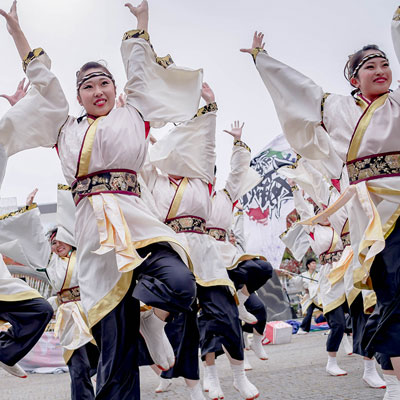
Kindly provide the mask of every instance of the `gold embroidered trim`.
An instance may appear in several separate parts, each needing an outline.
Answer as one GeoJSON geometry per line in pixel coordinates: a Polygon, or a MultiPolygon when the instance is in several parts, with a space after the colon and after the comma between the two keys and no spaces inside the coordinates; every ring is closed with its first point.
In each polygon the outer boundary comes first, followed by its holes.
{"type": "Polygon", "coordinates": [[[266,53],[266,51],[262,48],[258,47],[251,49],[251,54],[253,58],[255,64],[256,60],[256,58],[259,53],[262,52],[266,53]]]}
{"type": "Polygon", "coordinates": [[[201,108],[200,108],[196,114],[193,118],[195,118],[206,114],[210,112],[216,112],[218,109],[216,102],[215,102],[208,104],[201,108]]]}
{"type": "Polygon", "coordinates": [[[324,253],[320,255],[319,256],[320,263],[323,265],[329,263],[331,263],[339,261],[342,255],[342,250],[338,251],[329,253],[324,253]]]}
{"type": "Polygon", "coordinates": [[[205,220],[201,218],[189,216],[184,217],[179,217],[166,221],[165,224],[167,225],[177,233],[188,232],[203,234],[207,233],[206,232],[205,220]]]}
{"type": "Polygon", "coordinates": [[[57,187],[58,191],[59,190],[71,191],[71,187],[68,185],[62,184],[58,184],[57,187]]]}
{"type": "Polygon", "coordinates": [[[184,177],[180,182],[176,189],[176,191],[166,218],[166,220],[169,220],[175,218],[179,210],[180,205],[183,197],[183,195],[188,184],[188,178],[184,177]]]}
{"type": "Polygon", "coordinates": [[[292,193],[293,193],[299,190],[299,189],[298,185],[293,185],[291,188],[292,193]]]}
{"type": "Polygon", "coordinates": [[[296,159],[296,161],[292,164],[285,167],[292,169],[293,169],[297,168],[299,160],[302,158],[300,154],[297,154],[296,159]]]}
{"type": "Polygon", "coordinates": [[[125,33],[122,40],[127,40],[133,38],[140,38],[150,42],[150,38],[148,32],[144,31],[146,30],[141,30],[135,29],[137,30],[131,30],[125,33]]]}
{"type": "Polygon", "coordinates": [[[251,151],[250,147],[244,142],[236,139],[234,141],[234,146],[244,147],[242,148],[244,148],[250,152],[251,152],[251,151]]]}
{"type": "Polygon", "coordinates": [[[212,237],[218,241],[226,241],[227,236],[227,232],[223,229],[219,228],[207,228],[207,233],[212,237]]]}
{"type": "Polygon", "coordinates": [[[400,21],[400,7],[398,7],[395,12],[394,16],[393,17],[393,21],[400,21]]]}
{"type": "Polygon", "coordinates": [[[324,110],[325,103],[327,99],[331,93],[327,93],[329,92],[325,93],[324,94],[321,101],[321,125],[324,126],[323,122],[324,110]]]}
{"type": "Polygon", "coordinates": [[[347,162],[347,166],[350,184],[354,184],[360,181],[374,179],[396,175],[400,175],[400,152],[389,154],[379,154],[372,156],[347,162]]]}
{"type": "Polygon", "coordinates": [[[77,285],[76,287],[64,289],[61,291],[57,293],[57,299],[60,305],[61,304],[62,304],[70,302],[76,302],[81,300],[80,297],[80,289],[77,285]]]}
{"type": "Polygon", "coordinates": [[[10,217],[22,214],[33,209],[37,208],[37,204],[35,203],[33,203],[33,204],[29,206],[25,206],[21,208],[16,211],[11,212],[0,216],[0,220],[3,220],[9,217],[10,217]]]}
{"type": "Polygon", "coordinates": [[[370,105],[365,111],[358,122],[358,124],[351,140],[350,145],[347,156],[347,161],[351,161],[357,158],[358,153],[363,137],[373,115],[376,110],[383,105],[388,97],[387,93],[378,98],[372,103],[370,105]]]}
{"type": "Polygon", "coordinates": [[[175,63],[174,62],[170,54],[168,54],[164,57],[156,57],[156,62],[164,68],[166,69],[167,68],[171,65],[175,63]]]}
{"type": "Polygon", "coordinates": [[[232,203],[233,203],[233,202],[232,198],[227,189],[224,188],[223,191],[227,196],[232,203]]]}
{"type": "Polygon", "coordinates": [[[23,60],[22,63],[23,69],[25,73],[26,71],[26,70],[31,61],[46,53],[44,51],[42,48],[37,48],[28,53],[23,60]]]}

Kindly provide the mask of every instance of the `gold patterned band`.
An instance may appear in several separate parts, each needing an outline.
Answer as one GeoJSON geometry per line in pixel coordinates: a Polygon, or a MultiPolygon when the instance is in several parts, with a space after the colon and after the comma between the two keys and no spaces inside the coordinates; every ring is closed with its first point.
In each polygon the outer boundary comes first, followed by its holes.
{"type": "Polygon", "coordinates": [[[244,142],[236,139],[234,141],[234,146],[242,147],[249,151],[250,153],[251,151],[250,147],[244,142]]]}
{"type": "Polygon", "coordinates": [[[27,67],[31,61],[46,53],[44,51],[42,48],[37,48],[28,53],[24,58],[22,62],[22,64],[24,72],[26,72],[27,67]]]}
{"type": "Polygon", "coordinates": [[[196,114],[193,118],[195,118],[206,114],[211,112],[215,112],[218,111],[218,107],[216,102],[214,102],[206,105],[199,109],[196,114]]]}
{"type": "Polygon", "coordinates": [[[227,232],[223,229],[219,228],[208,228],[206,229],[208,234],[218,241],[226,241],[227,236],[227,232]]]}
{"type": "Polygon", "coordinates": [[[78,286],[70,288],[64,289],[61,291],[57,293],[57,298],[60,304],[64,304],[64,303],[80,301],[80,290],[79,286],[78,286]]]}
{"type": "Polygon", "coordinates": [[[339,261],[342,255],[343,251],[341,250],[339,251],[337,251],[328,253],[324,253],[320,255],[319,256],[320,263],[323,265],[329,263],[331,263],[339,261]]]}
{"type": "Polygon", "coordinates": [[[199,217],[189,216],[183,216],[181,217],[177,217],[164,222],[170,227],[177,233],[187,232],[202,234],[206,234],[205,220],[199,217]]]}
{"type": "Polygon", "coordinates": [[[72,184],[72,195],[76,206],[84,197],[86,197],[102,193],[118,193],[128,195],[132,195],[140,197],[141,193],[136,171],[120,170],[111,170],[107,171],[101,171],[81,177],[72,184]]]}
{"type": "Polygon", "coordinates": [[[347,167],[349,176],[350,184],[355,184],[361,181],[371,180],[381,178],[392,176],[400,176],[400,152],[393,152],[389,153],[384,153],[360,158],[347,162],[347,167]]]}

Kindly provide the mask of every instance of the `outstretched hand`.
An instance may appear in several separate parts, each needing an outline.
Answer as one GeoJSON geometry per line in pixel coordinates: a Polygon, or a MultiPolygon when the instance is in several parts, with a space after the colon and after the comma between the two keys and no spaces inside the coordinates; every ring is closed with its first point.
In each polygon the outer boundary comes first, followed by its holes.
{"type": "Polygon", "coordinates": [[[223,131],[234,137],[234,139],[239,140],[241,140],[242,130],[244,123],[240,126],[240,122],[235,120],[233,124],[231,124],[231,129],[230,131],[226,130],[223,131]]]}
{"type": "Polygon", "coordinates": [[[30,82],[28,81],[26,85],[24,86],[26,77],[25,79],[24,77],[19,83],[17,87],[16,92],[12,95],[0,94],[0,97],[2,97],[9,101],[10,105],[13,106],[24,97],[25,97],[26,93],[27,93],[30,82]]]}
{"type": "Polygon", "coordinates": [[[149,13],[148,4],[147,0],[144,0],[136,7],[129,3],[124,4],[137,19],[137,29],[148,31],[148,25],[149,13]]]}
{"type": "Polygon", "coordinates": [[[17,2],[18,1],[14,0],[11,7],[9,12],[8,13],[2,9],[0,9],[0,15],[2,15],[5,19],[7,23],[7,28],[8,32],[12,35],[20,30],[20,28],[17,11],[17,2]]]}
{"type": "Polygon", "coordinates": [[[26,200],[26,206],[31,206],[33,203],[35,197],[38,191],[38,190],[36,187],[28,196],[26,200]]]}
{"type": "Polygon", "coordinates": [[[209,104],[215,102],[215,97],[214,93],[210,87],[206,82],[203,82],[202,86],[201,95],[202,97],[208,105],[209,104]]]}
{"type": "Polygon", "coordinates": [[[255,31],[253,38],[252,47],[250,48],[243,48],[239,50],[242,52],[251,53],[254,48],[259,48],[264,49],[265,43],[264,41],[263,43],[264,35],[262,32],[257,33],[257,31],[255,31]]]}

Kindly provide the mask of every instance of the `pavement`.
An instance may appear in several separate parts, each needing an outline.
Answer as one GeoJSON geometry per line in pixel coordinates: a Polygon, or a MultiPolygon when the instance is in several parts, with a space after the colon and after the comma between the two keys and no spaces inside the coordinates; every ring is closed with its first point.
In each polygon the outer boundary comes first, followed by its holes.
{"type": "MultiPolygon", "coordinates": [[[[325,371],[327,356],[325,349],[326,336],[319,332],[314,332],[307,335],[299,336],[293,335],[291,343],[280,345],[269,345],[265,347],[270,359],[266,361],[261,361],[250,351],[246,352],[253,369],[247,372],[248,379],[260,390],[260,400],[268,399],[281,400],[364,400],[383,399],[385,389],[371,389],[362,381],[363,365],[362,358],[354,355],[348,357],[341,348],[338,354],[338,365],[348,372],[348,376],[336,377],[328,376],[325,371]]],[[[71,399],[69,387],[70,381],[68,373],[54,375],[34,374],[25,379],[15,378],[0,370],[1,400],[40,400],[44,399],[61,400],[71,399]]],[[[182,379],[174,379],[170,391],[160,394],[155,394],[154,390],[158,383],[158,378],[149,367],[142,367],[141,372],[141,400],[189,400],[189,394],[182,379]]],[[[241,400],[240,396],[233,387],[229,364],[225,356],[217,359],[217,366],[222,388],[224,392],[226,400],[241,400]]]]}

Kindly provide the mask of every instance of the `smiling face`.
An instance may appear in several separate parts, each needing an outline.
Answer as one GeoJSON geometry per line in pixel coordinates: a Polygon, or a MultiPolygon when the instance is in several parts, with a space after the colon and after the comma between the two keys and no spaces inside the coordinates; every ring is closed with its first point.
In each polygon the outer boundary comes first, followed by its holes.
{"type": "MultiPolygon", "coordinates": [[[[87,114],[97,117],[106,115],[115,107],[116,91],[114,83],[109,77],[99,75],[101,76],[94,76],[83,83],[78,90],[78,103],[85,108],[87,114]]],[[[85,71],[85,76],[86,76],[95,72],[104,72],[103,70],[96,68],[85,71]]]]}
{"type": "Polygon", "coordinates": [[[73,247],[68,244],[61,241],[59,241],[54,238],[53,238],[51,242],[51,252],[55,253],[57,256],[62,257],[67,257],[69,253],[72,249],[72,248],[73,247]]]}
{"type": "MultiPolygon", "coordinates": [[[[369,60],[359,69],[356,77],[351,78],[351,84],[359,89],[363,95],[363,96],[372,101],[389,90],[392,80],[392,72],[388,61],[384,58],[377,57],[369,60]]],[[[368,50],[362,55],[364,57],[370,54],[376,54],[377,50],[368,50]]]]}

